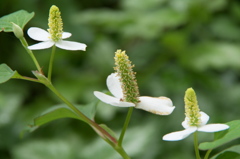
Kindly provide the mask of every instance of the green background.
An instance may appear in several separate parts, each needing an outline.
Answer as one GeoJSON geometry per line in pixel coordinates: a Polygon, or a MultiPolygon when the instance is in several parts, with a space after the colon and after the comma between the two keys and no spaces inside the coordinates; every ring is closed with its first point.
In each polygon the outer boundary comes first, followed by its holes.
{"type": "MultiPolygon", "coordinates": [[[[125,50],[135,67],[141,96],[166,96],[171,98],[176,108],[170,116],[159,116],[140,110],[135,109],[124,141],[124,148],[133,159],[157,159],[194,158],[193,141],[192,136],[182,141],[172,142],[162,141],[162,136],[170,132],[182,130],[181,122],[185,119],[183,98],[185,90],[192,86],[197,93],[200,109],[210,116],[210,123],[223,123],[239,119],[240,103],[240,2],[236,0],[152,0],[100,0],[96,1],[80,0],[67,0],[63,1],[51,0],[13,0],[1,2],[0,9],[0,17],[18,10],[23,9],[29,12],[35,12],[35,17],[24,27],[25,36],[29,44],[37,43],[28,37],[26,32],[29,27],[39,27],[47,30],[48,11],[51,5],[56,5],[60,8],[64,25],[64,31],[72,33],[72,37],[67,40],[82,42],[88,46],[86,51],[69,51],[58,49],[55,58],[53,72],[53,82],[60,92],[75,104],[87,104],[96,100],[92,91],[106,91],[106,77],[113,72],[114,62],[114,52],[118,49],[125,50]]],[[[42,85],[19,80],[12,80],[0,85],[0,159],[120,159],[119,155],[106,143],[96,135],[94,131],[86,124],[73,119],[60,119],[45,125],[30,134],[25,134],[22,139],[18,137],[28,124],[44,110],[61,102],[53,94],[42,85]]],[[[20,74],[33,77],[31,71],[36,69],[32,61],[19,42],[12,33],[0,33],[0,63],[7,63],[13,70],[17,70],[20,74]]],[[[97,109],[96,118],[96,123],[105,123],[119,135],[127,112],[127,108],[120,108],[100,103],[97,109]]],[[[33,51],[43,69],[46,73],[51,49],[33,51]]],[[[213,134],[200,133],[200,142],[212,140],[213,134]]],[[[216,150],[221,150],[225,147],[221,147],[216,150]]]]}

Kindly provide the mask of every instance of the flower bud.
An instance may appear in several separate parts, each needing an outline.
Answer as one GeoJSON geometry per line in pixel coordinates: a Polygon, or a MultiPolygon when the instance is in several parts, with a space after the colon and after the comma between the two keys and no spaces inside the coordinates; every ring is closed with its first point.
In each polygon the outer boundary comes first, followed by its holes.
{"type": "Polygon", "coordinates": [[[10,23],[12,23],[12,27],[14,35],[19,39],[21,39],[23,36],[23,31],[21,27],[16,24],[12,22],[10,23]]]}

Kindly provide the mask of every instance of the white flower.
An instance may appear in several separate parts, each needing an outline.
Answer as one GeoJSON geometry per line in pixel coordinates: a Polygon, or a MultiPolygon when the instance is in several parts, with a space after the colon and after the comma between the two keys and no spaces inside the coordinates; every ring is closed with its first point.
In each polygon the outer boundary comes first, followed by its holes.
{"type": "Polygon", "coordinates": [[[153,97],[143,96],[139,97],[140,102],[136,104],[122,101],[123,97],[123,91],[121,87],[121,83],[118,76],[117,77],[117,73],[113,73],[107,77],[107,86],[109,90],[113,95],[114,96],[110,96],[103,93],[102,92],[94,91],[94,95],[99,99],[104,102],[111,105],[121,107],[134,107],[138,109],[142,109],[149,112],[160,115],[167,115],[171,114],[175,107],[176,106],[173,106],[172,102],[169,98],[165,97],[157,97],[159,98],[153,97]]]}
{"type": "Polygon", "coordinates": [[[174,132],[167,134],[163,136],[163,140],[168,141],[176,141],[181,140],[185,138],[196,131],[207,132],[216,132],[224,130],[229,128],[229,126],[225,124],[207,124],[208,120],[209,120],[209,116],[205,113],[204,112],[200,112],[201,116],[200,118],[201,122],[199,125],[200,126],[189,126],[188,121],[189,120],[187,116],[184,121],[183,120],[182,125],[185,129],[185,130],[174,132]]]}
{"type": "Polygon", "coordinates": [[[86,44],[75,42],[62,40],[63,39],[69,38],[71,35],[71,33],[65,32],[62,33],[62,35],[61,40],[55,41],[52,40],[51,37],[50,33],[40,28],[34,27],[32,27],[28,29],[27,34],[33,39],[37,41],[43,41],[41,42],[28,47],[31,50],[37,50],[49,48],[53,46],[53,45],[57,45],[55,46],[58,47],[62,49],[69,50],[84,50],[84,52],[86,48],[86,44]]]}

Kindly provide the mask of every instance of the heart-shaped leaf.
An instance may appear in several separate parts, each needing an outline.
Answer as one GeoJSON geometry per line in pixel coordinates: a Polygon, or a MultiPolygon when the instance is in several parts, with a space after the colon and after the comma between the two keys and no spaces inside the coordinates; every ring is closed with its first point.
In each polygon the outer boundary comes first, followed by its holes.
{"type": "Polygon", "coordinates": [[[9,67],[5,64],[1,64],[0,67],[0,83],[3,83],[11,79],[11,78],[15,78],[19,76],[21,76],[16,72],[18,71],[14,71],[9,67]]]}
{"type": "MultiPolygon", "coordinates": [[[[82,120],[83,119],[79,116],[68,107],[64,104],[61,104],[50,108],[43,113],[42,114],[42,115],[34,119],[34,126],[40,126],[44,124],[52,121],[57,119],[64,118],[72,118],[80,120],[82,120]]],[[[77,105],[76,107],[85,115],[89,118],[92,119],[94,118],[96,110],[96,102],[94,102],[87,105],[77,105]]]]}
{"type": "Polygon", "coordinates": [[[40,126],[44,124],[52,121],[57,119],[64,118],[73,118],[81,120],[82,119],[78,116],[71,110],[66,106],[64,105],[59,105],[61,106],[57,106],[50,108],[52,109],[49,109],[44,113],[40,116],[34,119],[34,126],[40,126]]]}
{"type": "Polygon", "coordinates": [[[34,14],[34,12],[30,13],[26,12],[28,11],[22,10],[18,10],[20,11],[17,11],[13,13],[7,15],[0,18],[0,31],[3,30],[5,32],[12,32],[13,30],[11,21],[12,22],[16,24],[23,29],[26,24],[33,18],[34,14]]]}
{"type": "Polygon", "coordinates": [[[236,120],[232,121],[227,123],[225,123],[231,127],[229,129],[222,132],[216,132],[215,135],[216,136],[215,138],[216,140],[212,142],[205,142],[200,144],[199,147],[202,150],[214,149],[215,148],[231,141],[240,137],[240,120],[236,120]]]}

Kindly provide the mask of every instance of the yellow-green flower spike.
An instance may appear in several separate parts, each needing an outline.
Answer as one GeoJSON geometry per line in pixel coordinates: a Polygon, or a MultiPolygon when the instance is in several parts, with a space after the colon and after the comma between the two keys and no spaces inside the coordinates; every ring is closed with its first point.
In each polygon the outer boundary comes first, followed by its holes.
{"type": "Polygon", "coordinates": [[[128,102],[135,103],[135,104],[139,102],[139,98],[138,100],[139,95],[139,91],[135,75],[136,73],[131,69],[135,66],[133,65],[131,65],[131,61],[130,61],[128,56],[126,55],[125,51],[117,50],[115,53],[115,58],[114,56],[116,68],[115,66],[114,68],[120,78],[120,83],[121,81],[124,97],[122,100],[128,102]]]}
{"type": "Polygon", "coordinates": [[[198,105],[197,98],[195,92],[192,88],[188,88],[185,93],[184,101],[185,103],[185,113],[186,117],[190,120],[188,120],[188,124],[191,126],[199,126],[199,125],[201,122],[200,116],[201,118],[200,110],[198,105]]]}
{"type": "Polygon", "coordinates": [[[50,32],[51,38],[54,42],[60,41],[58,40],[61,40],[63,31],[63,25],[62,21],[61,14],[58,7],[54,5],[50,8],[49,15],[48,24],[49,28],[48,30],[49,34],[50,32]]]}

